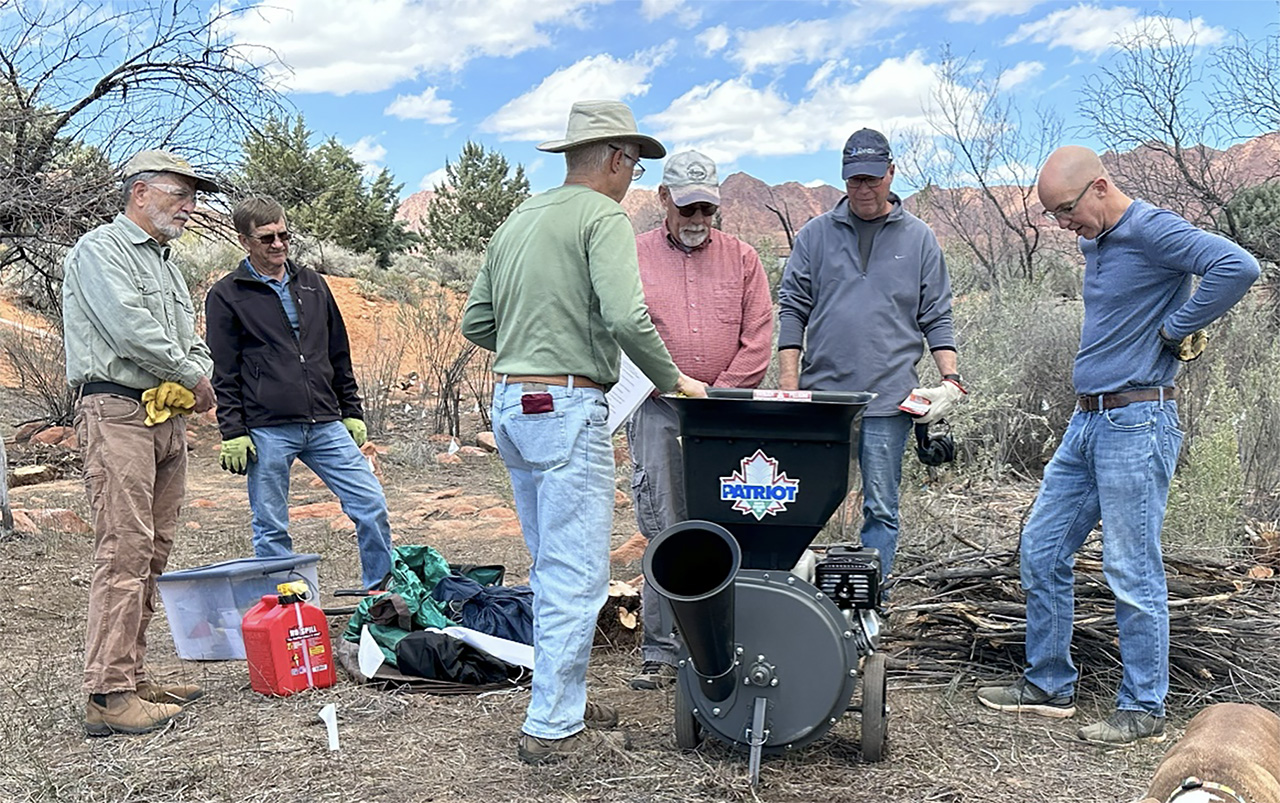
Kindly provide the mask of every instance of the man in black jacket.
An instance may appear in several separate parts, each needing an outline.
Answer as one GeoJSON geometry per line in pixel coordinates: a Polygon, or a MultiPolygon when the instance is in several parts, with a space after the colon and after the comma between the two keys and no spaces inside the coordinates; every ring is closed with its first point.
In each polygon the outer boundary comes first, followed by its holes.
{"type": "Polygon", "coordinates": [[[255,555],[259,557],[287,556],[293,551],[288,529],[289,470],[296,458],[311,468],[338,497],[343,510],[356,525],[364,586],[371,589],[391,571],[390,529],[384,492],[359,448],[368,439],[344,322],[330,289],[318,273],[288,260],[289,233],[282,206],[270,198],[249,198],[237,204],[232,219],[248,257],[233,271],[216,283],[206,297],[207,337],[214,362],[213,383],[222,442],[220,459],[223,469],[247,475],[255,555]]]}

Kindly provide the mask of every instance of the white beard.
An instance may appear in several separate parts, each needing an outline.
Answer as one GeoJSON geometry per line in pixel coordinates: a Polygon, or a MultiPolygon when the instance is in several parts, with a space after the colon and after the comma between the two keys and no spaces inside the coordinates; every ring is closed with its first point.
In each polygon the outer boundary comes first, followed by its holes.
{"type": "Polygon", "coordinates": [[[679,239],[682,244],[690,248],[695,248],[702,245],[707,239],[709,235],[709,231],[707,226],[691,226],[681,227],[679,231],[679,239]]]}

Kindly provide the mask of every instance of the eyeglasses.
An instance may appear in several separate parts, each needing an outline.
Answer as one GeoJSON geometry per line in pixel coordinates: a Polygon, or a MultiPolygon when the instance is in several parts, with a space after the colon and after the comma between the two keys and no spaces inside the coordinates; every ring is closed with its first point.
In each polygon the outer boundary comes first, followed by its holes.
{"type": "Polygon", "coordinates": [[[885,176],[878,177],[872,176],[854,176],[845,180],[848,187],[852,187],[865,186],[872,189],[877,188],[883,183],[885,176]]]}
{"type": "Polygon", "coordinates": [[[168,184],[154,183],[150,183],[145,185],[150,188],[156,189],[180,200],[185,201],[193,199],[198,201],[200,198],[199,194],[190,189],[168,184]]]}
{"type": "Polygon", "coordinates": [[[1097,180],[1097,177],[1089,182],[1073,201],[1067,204],[1060,206],[1055,210],[1045,210],[1042,215],[1051,220],[1056,221],[1065,216],[1070,216],[1076,207],[1097,180]]]}
{"type": "Polygon", "coordinates": [[[287,245],[291,239],[291,232],[287,231],[266,234],[254,236],[249,236],[248,239],[255,240],[265,246],[271,246],[278,238],[281,244],[287,245]]]}
{"type": "Polygon", "coordinates": [[[718,211],[718,206],[707,203],[698,203],[685,206],[676,207],[681,217],[691,218],[696,214],[701,213],[704,217],[709,218],[714,217],[718,211]]]}
{"type": "Polygon", "coordinates": [[[622,147],[612,144],[609,147],[622,153],[623,157],[631,162],[633,166],[632,177],[633,181],[639,180],[643,175],[645,171],[645,167],[640,164],[639,157],[634,157],[628,154],[622,147]]]}

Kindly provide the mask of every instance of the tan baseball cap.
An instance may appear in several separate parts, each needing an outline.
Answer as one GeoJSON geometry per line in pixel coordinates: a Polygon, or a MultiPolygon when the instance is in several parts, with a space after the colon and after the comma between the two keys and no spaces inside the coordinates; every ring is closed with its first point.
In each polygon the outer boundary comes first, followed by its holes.
{"type": "Polygon", "coordinates": [[[665,162],[662,184],[666,186],[676,206],[683,206],[703,202],[715,205],[720,203],[719,185],[714,161],[700,152],[689,150],[672,156],[665,162]]]}
{"type": "Polygon", "coordinates": [[[209,192],[221,192],[220,187],[212,178],[198,173],[186,159],[169,152],[157,150],[146,150],[138,153],[127,162],[122,170],[123,178],[128,178],[142,172],[166,172],[195,179],[197,190],[209,192]]]}
{"type": "Polygon", "coordinates": [[[580,145],[604,141],[634,142],[640,146],[640,157],[648,159],[662,158],[666,153],[665,147],[656,139],[638,133],[633,114],[629,107],[619,101],[603,100],[576,101],[571,108],[565,138],[538,144],[537,149],[548,152],[559,153],[580,145]]]}

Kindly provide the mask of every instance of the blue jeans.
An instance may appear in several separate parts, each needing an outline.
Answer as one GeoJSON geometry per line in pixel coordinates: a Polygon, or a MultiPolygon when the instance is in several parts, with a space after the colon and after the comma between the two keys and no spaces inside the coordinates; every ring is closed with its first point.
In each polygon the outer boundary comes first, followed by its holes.
{"type": "Polygon", "coordinates": [[[256,557],[282,557],[292,554],[292,542],[289,532],[288,495],[291,465],[297,458],[314,471],[339,500],[342,510],[355,523],[362,570],[362,581],[365,588],[372,588],[392,570],[392,550],[386,500],[381,486],[349,433],[339,420],[321,424],[290,424],[250,429],[249,433],[256,450],[256,460],[249,463],[247,476],[249,501],[252,511],[253,546],[256,557]]]}
{"type": "Polygon", "coordinates": [[[1167,592],[1160,541],[1169,487],[1182,441],[1176,402],[1157,400],[1099,412],[1075,411],[1061,444],[1046,468],[1041,488],[1021,538],[1021,581],[1027,595],[1026,680],[1054,696],[1074,694],[1077,672],[1070,655],[1074,610],[1074,555],[1101,518],[1103,525],[1103,573],[1116,600],[1116,613],[1123,674],[1117,697],[1117,708],[1163,715],[1168,683],[1169,630],[1167,592]]]}
{"type": "Polygon", "coordinates": [[[614,471],[612,445],[607,426],[607,404],[600,389],[549,386],[536,392],[530,384],[496,384],[491,413],[497,448],[510,474],[516,509],[531,557],[530,582],[534,595],[534,672],[530,702],[522,729],[526,734],[545,739],[561,739],[582,730],[586,698],[586,674],[598,613],[606,599],[614,497],[614,471]],[[523,413],[521,396],[546,392],[554,408],[549,412],[523,413]]]}
{"type": "MultiPolygon", "coordinates": [[[[643,402],[630,419],[626,428],[629,448],[633,463],[632,494],[639,531],[650,541],[668,527],[687,519],[684,482],[683,460],[679,440],[679,420],[674,408],[664,399],[650,398],[643,402]]],[[[680,642],[672,633],[674,621],[669,602],[655,591],[651,584],[645,583],[642,590],[643,631],[642,640],[642,659],[675,665],[679,658],[680,642]]]]}
{"type": "Polygon", "coordinates": [[[912,429],[912,418],[903,412],[892,416],[876,417],[863,416],[861,420],[858,451],[863,496],[861,542],[864,547],[876,548],[880,553],[882,578],[888,578],[895,557],[899,531],[899,491],[906,440],[912,429]]]}

